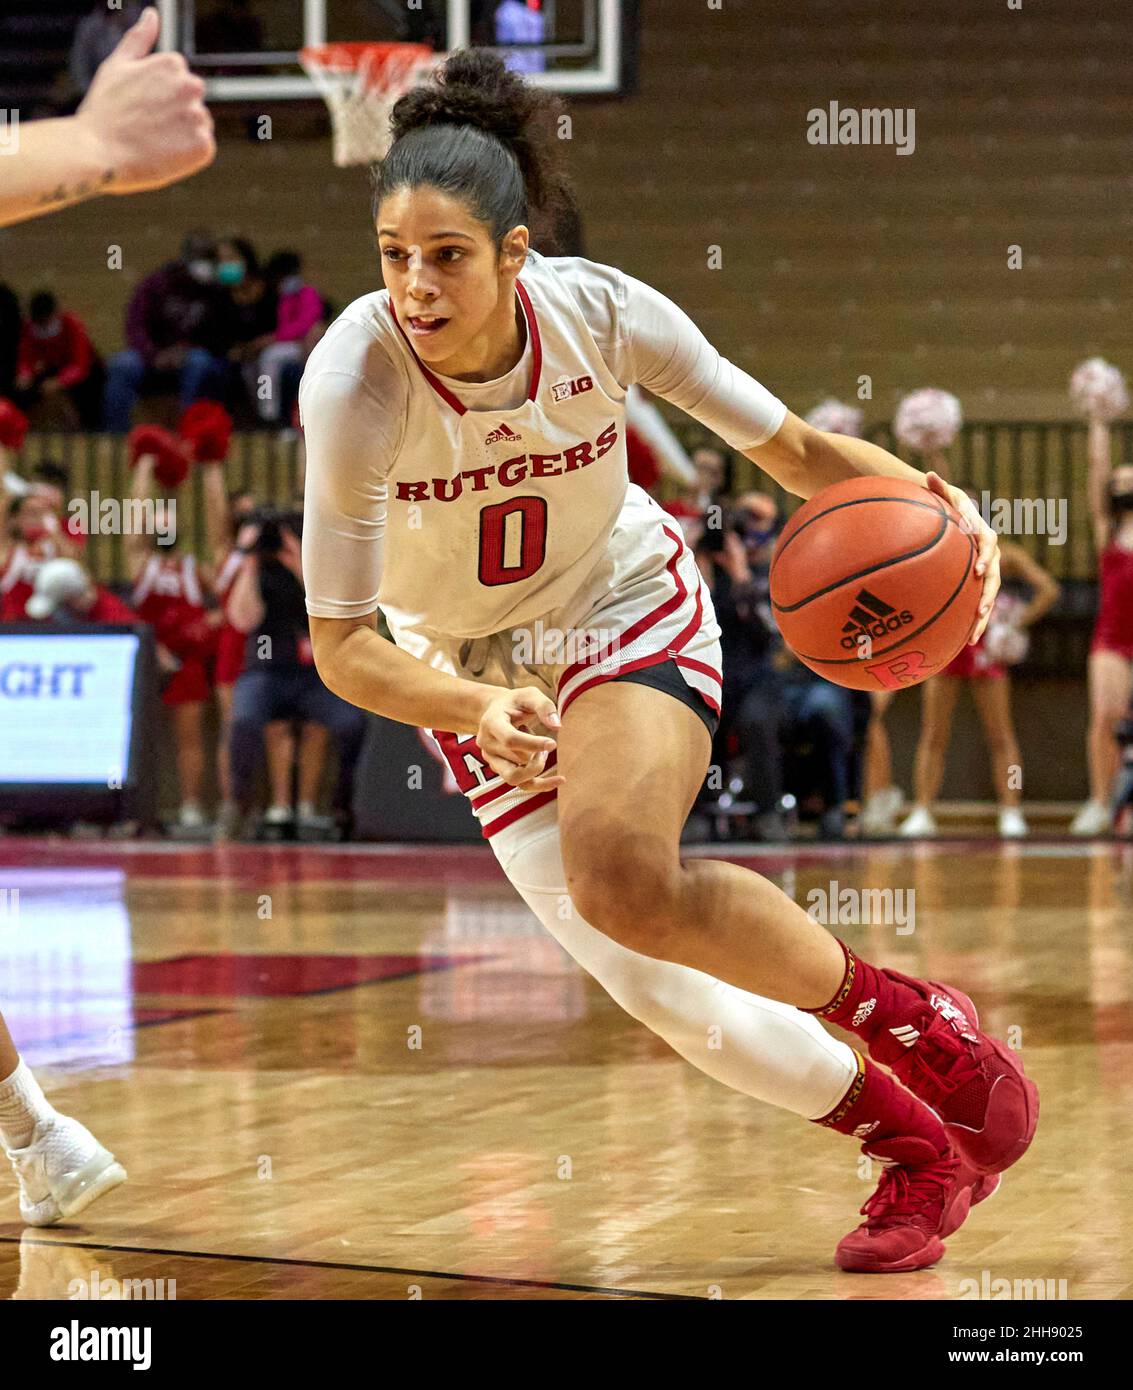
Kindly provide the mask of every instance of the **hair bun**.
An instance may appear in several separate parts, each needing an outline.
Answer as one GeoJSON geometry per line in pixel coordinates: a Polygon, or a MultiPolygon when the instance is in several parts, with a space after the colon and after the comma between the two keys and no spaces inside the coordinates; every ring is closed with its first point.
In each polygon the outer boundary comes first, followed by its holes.
{"type": "Polygon", "coordinates": [[[393,142],[418,129],[439,124],[471,126],[503,142],[518,159],[532,205],[538,208],[546,203],[558,170],[554,154],[557,143],[555,125],[562,108],[558,98],[527,83],[520,75],[511,71],[497,53],[480,47],[455,51],[432,75],[429,81],[411,90],[396,103],[390,116],[393,142]]]}

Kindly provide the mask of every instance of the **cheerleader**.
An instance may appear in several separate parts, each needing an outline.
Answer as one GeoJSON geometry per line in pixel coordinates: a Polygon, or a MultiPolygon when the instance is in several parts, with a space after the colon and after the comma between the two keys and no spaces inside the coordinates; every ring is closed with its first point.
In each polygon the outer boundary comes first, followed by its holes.
{"type": "Polygon", "coordinates": [[[1111,829],[1110,799],[1119,763],[1120,750],[1116,740],[1117,726],[1126,715],[1133,690],[1133,460],[1113,465],[1110,423],[1128,404],[1124,383],[1116,369],[1096,358],[1079,366],[1072,379],[1072,397],[1089,415],[1089,497],[1094,540],[1099,559],[1099,601],[1088,661],[1089,723],[1087,737],[1089,796],[1069,827],[1073,835],[1086,836],[1105,834],[1111,829]]]}

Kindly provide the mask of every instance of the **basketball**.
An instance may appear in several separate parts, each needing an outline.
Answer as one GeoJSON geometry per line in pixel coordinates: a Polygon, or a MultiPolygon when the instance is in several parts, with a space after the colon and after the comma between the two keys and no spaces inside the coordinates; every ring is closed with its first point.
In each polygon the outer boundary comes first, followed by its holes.
{"type": "Polygon", "coordinates": [[[950,503],[916,484],[892,478],[858,477],[822,489],[794,513],[781,534],[770,570],[770,602],[783,639],[800,661],[833,683],[861,690],[888,690],[917,684],[943,669],[964,646],[977,616],[983,581],[975,575],[977,544],[950,503]]]}

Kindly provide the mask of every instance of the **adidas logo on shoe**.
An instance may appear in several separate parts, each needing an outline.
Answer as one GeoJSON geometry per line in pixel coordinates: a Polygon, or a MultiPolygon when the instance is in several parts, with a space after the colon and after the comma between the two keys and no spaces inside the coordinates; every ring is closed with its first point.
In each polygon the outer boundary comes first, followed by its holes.
{"type": "Polygon", "coordinates": [[[852,1020],[852,1026],[856,1028],[860,1026],[870,1016],[877,1004],[876,996],[860,1004],[854,1014],[852,1020]]]}
{"type": "Polygon", "coordinates": [[[853,1137],[865,1139],[878,1128],[879,1121],[875,1121],[870,1123],[861,1125],[853,1130],[853,1137]]]}
{"type": "Polygon", "coordinates": [[[966,1015],[951,999],[933,993],[930,997],[931,1006],[938,1012],[945,1021],[955,1026],[962,1036],[974,1040],[976,1036],[966,1015]]]}
{"type": "Polygon", "coordinates": [[[903,1025],[889,1030],[892,1035],[907,1048],[913,1047],[921,1036],[920,1031],[911,1025],[903,1025]]]}

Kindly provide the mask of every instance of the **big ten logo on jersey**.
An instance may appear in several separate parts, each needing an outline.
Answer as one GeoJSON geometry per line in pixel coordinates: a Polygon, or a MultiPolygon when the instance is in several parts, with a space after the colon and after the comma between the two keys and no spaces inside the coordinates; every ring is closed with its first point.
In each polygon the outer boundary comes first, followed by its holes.
{"type": "Polygon", "coordinates": [[[560,402],[583,393],[592,389],[594,384],[591,376],[585,375],[575,378],[561,378],[552,384],[552,397],[555,402],[560,402]]]}

